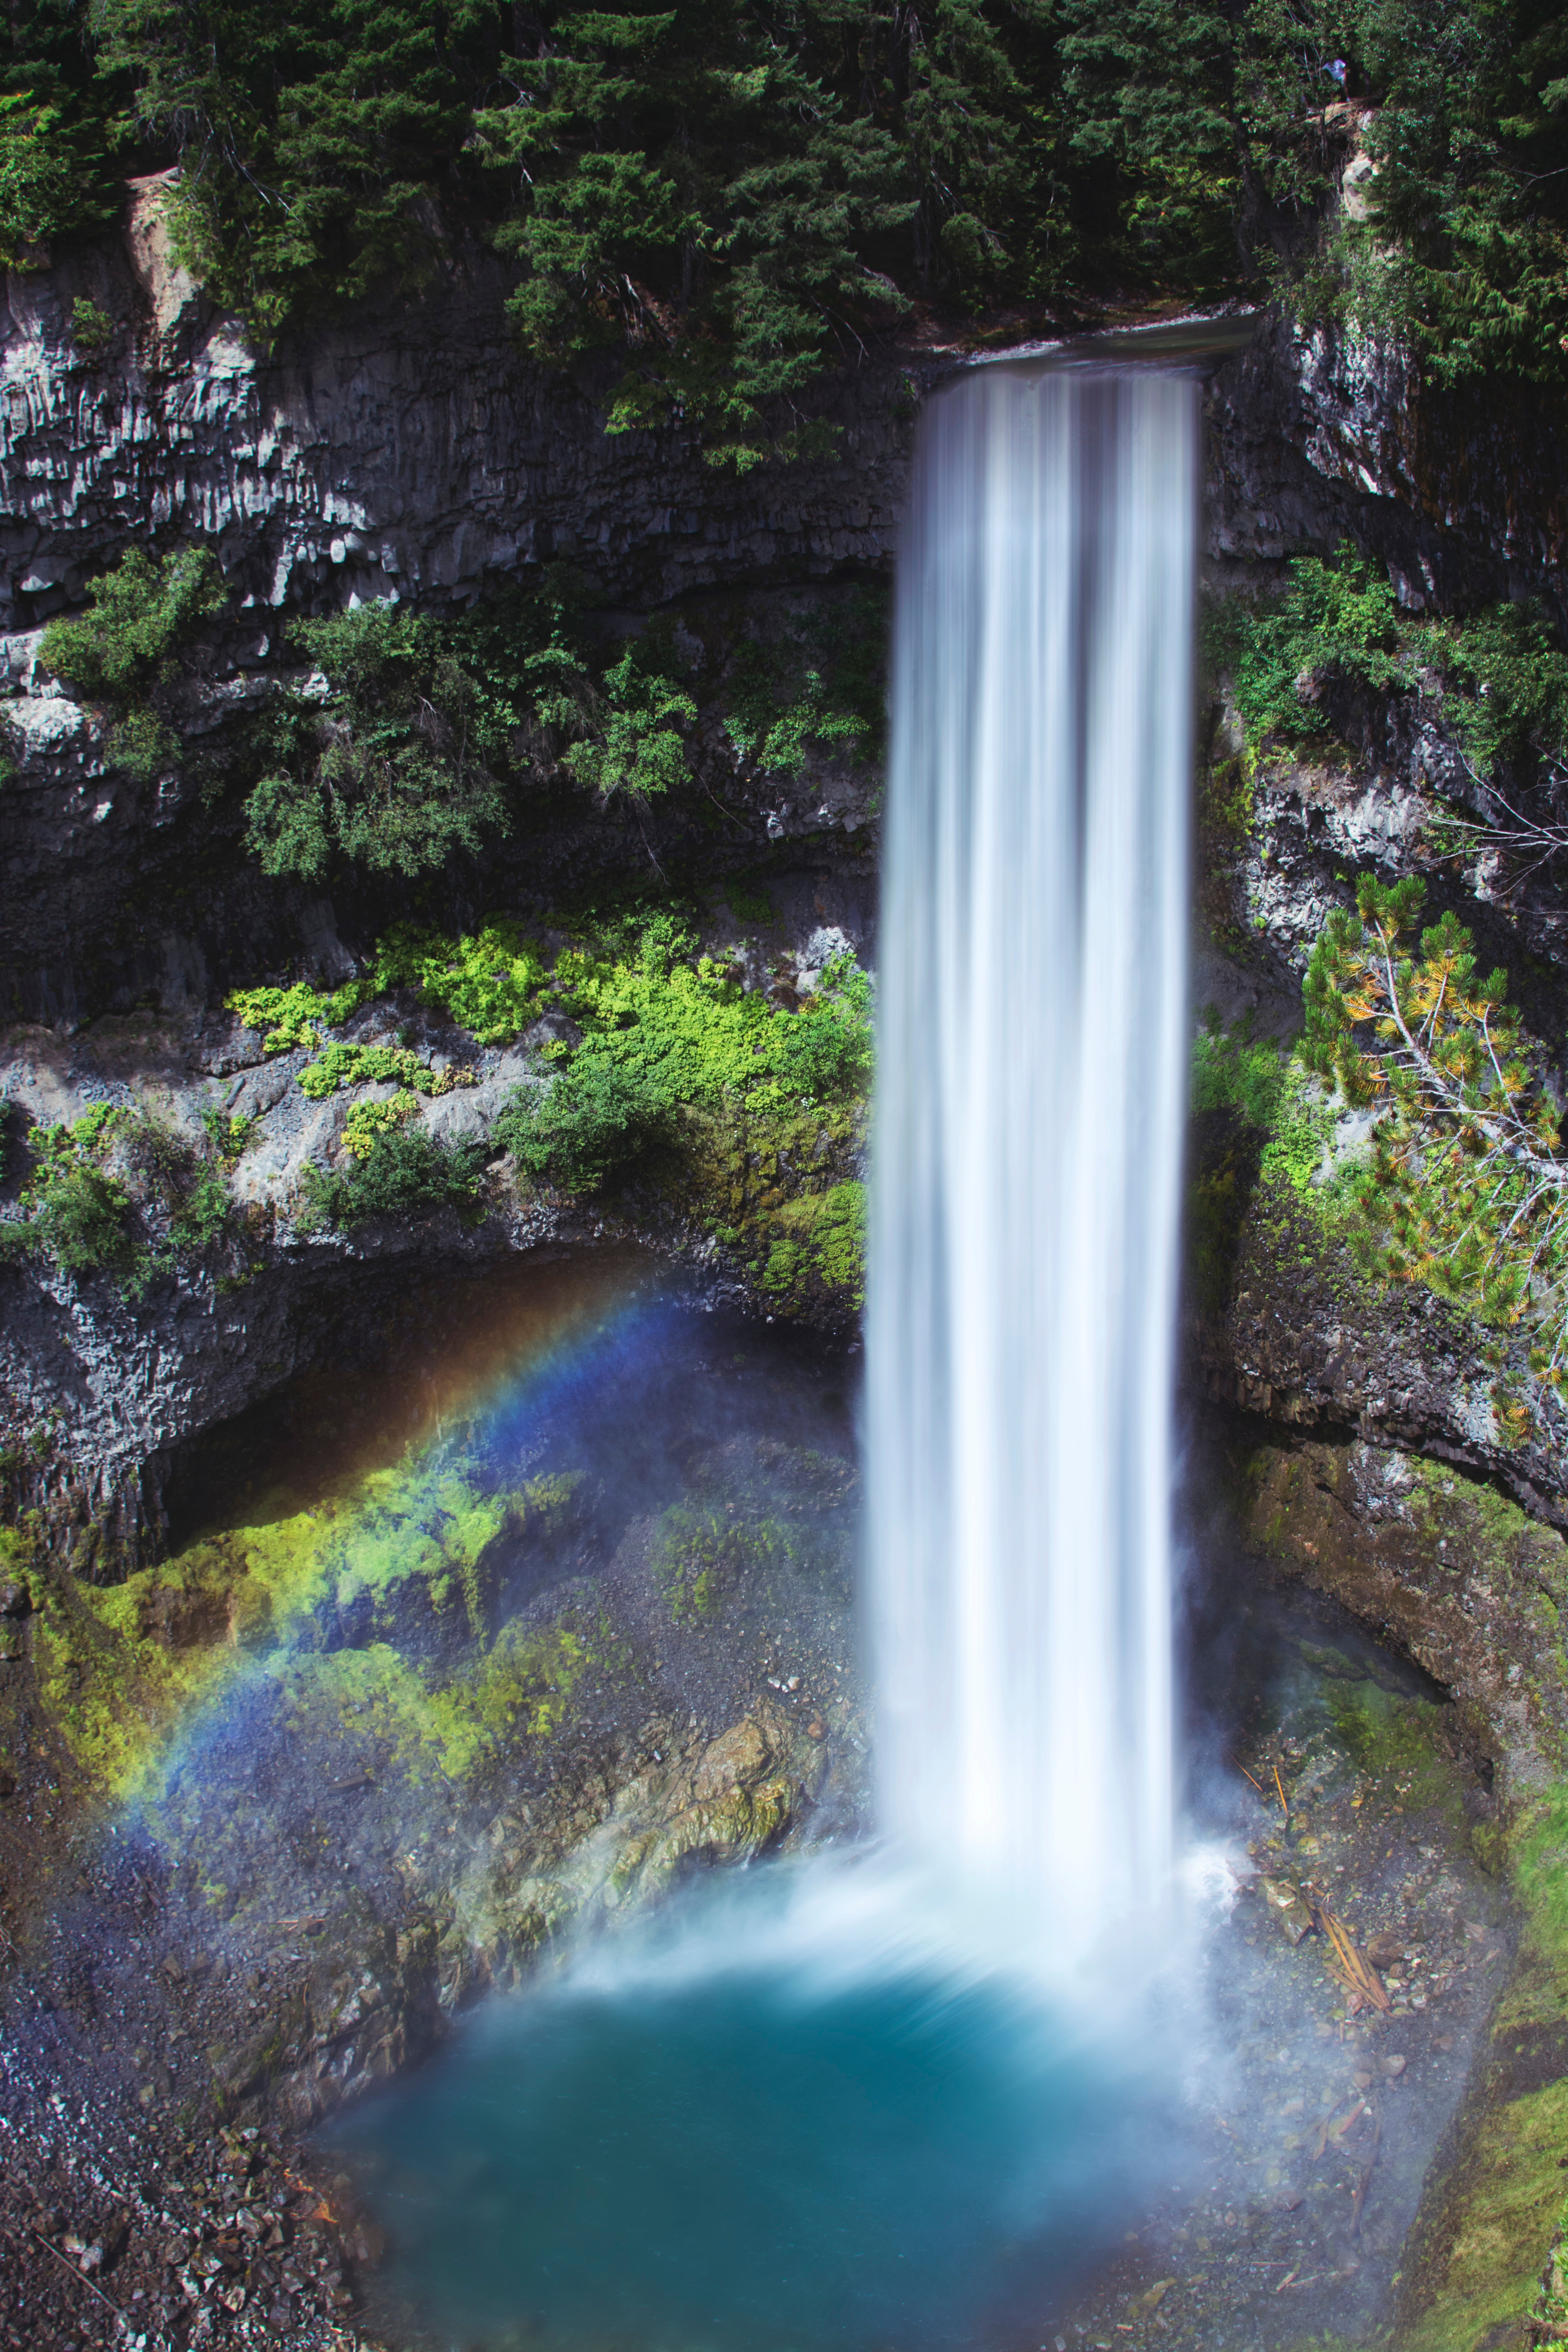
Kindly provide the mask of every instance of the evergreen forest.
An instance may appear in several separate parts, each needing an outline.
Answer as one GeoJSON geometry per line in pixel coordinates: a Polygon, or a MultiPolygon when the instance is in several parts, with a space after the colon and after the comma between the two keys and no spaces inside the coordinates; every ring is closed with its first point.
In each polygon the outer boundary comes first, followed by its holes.
{"type": "Polygon", "coordinates": [[[512,266],[509,309],[521,348],[549,364],[603,349],[625,355],[607,412],[611,430],[686,418],[744,463],[760,415],[916,311],[972,334],[1029,312],[1060,321],[1105,320],[1125,305],[1271,296],[1307,319],[1392,326],[1415,341],[1440,380],[1568,375],[1568,19],[1544,0],[631,0],[584,9],[542,0],[321,0],[307,11],[224,0],[14,0],[0,96],[0,249],[12,266],[114,216],[126,176],[179,167],[169,207],[181,258],[261,339],[377,289],[415,287],[455,241],[489,245],[512,266]],[[1337,191],[1353,158],[1363,200],[1342,211],[1337,191]]]}

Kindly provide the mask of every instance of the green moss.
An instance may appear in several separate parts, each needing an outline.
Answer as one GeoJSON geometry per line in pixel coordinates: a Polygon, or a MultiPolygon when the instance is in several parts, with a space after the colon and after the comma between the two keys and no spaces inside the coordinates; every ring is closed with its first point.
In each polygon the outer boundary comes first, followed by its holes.
{"type": "Polygon", "coordinates": [[[584,1677],[624,1673],[628,1656],[605,1620],[571,1612],[546,1627],[509,1624],[488,1654],[454,1675],[411,1660],[391,1643],[378,1641],[360,1649],[289,1655],[275,1667],[288,1728],[294,1738],[335,1742],[346,1738],[374,1751],[379,1769],[391,1770],[416,1788],[437,1776],[457,1786],[470,1780],[522,1739],[547,1739],[565,1723],[584,1677]]]}
{"type": "Polygon", "coordinates": [[[1337,1738],[1361,1771],[1372,1778],[1397,1777],[1414,1811],[1436,1808],[1457,1812],[1458,1801],[1451,1768],[1435,1746],[1442,1711],[1437,1702],[1393,1694],[1376,1680],[1326,1676],[1321,1686],[1321,1700],[1332,1720],[1337,1738]]]}
{"type": "Polygon", "coordinates": [[[777,1523],[739,1513],[734,1502],[717,1501],[710,1505],[680,1505],[665,1514],[656,1541],[653,1575],[669,1603],[675,1622],[688,1622],[717,1614],[747,1570],[781,1556],[788,1549],[789,1538],[777,1523]]]}
{"type": "Polygon", "coordinates": [[[1568,2142],[1568,2078],[1501,2105],[1485,2118],[1443,2220],[1444,2242],[1432,2302],[1414,2323],[1397,2333],[1397,2352],[1466,2352],[1487,2340],[1489,2329],[1517,2326],[1519,2344],[1527,2343],[1527,2316],[1536,2305],[1540,2277],[1563,2212],[1563,2185],[1559,2152],[1568,2142]]]}
{"type": "Polygon", "coordinates": [[[858,1309],[864,1302],[867,1204],[865,1186],[858,1181],[847,1181],[820,1193],[807,1193],[780,1204],[766,1221],[779,1236],[772,1243],[761,1278],[761,1286],[780,1302],[799,1297],[804,1287],[815,1280],[836,1291],[858,1309]]]}
{"type": "Polygon", "coordinates": [[[155,1791],[169,1738],[193,1710],[217,1703],[258,1664],[300,1696],[322,1659],[358,1656],[361,1651],[321,1651],[326,1633],[368,1603],[369,1650],[421,1639],[432,1623],[459,1645],[472,1685],[464,1698],[445,1697],[415,1665],[396,1675],[383,1657],[380,1706],[405,1725],[409,1758],[434,1753],[450,1776],[468,1768],[500,1716],[529,1731],[556,1721],[581,1659],[607,1660],[613,1645],[574,1622],[558,1636],[504,1633],[486,1650],[493,1594],[485,1560],[495,1538],[510,1528],[548,1538],[565,1525],[579,1483],[574,1475],[534,1480],[520,1491],[487,1489],[459,1467],[404,1463],[350,1480],[304,1507],[287,1495],[261,1497],[251,1521],[201,1538],[168,1561],[101,1590],[51,1571],[34,1641],[42,1698],[86,1774],[106,1795],[121,1798],[155,1791]]]}
{"type": "Polygon", "coordinates": [[[1427,1540],[1446,1539],[1451,1550],[1461,1548],[1471,1556],[1487,1582],[1505,1587],[1522,1587],[1534,1596],[1550,1595],[1555,1608],[1568,1593],[1568,1546],[1558,1532],[1530,1517],[1521,1507],[1490,1483],[1461,1476],[1446,1465],[1417,1457],[1410,1463],[1413,1483],[1408,1505],[1417,1531],[1427,1540]]]}

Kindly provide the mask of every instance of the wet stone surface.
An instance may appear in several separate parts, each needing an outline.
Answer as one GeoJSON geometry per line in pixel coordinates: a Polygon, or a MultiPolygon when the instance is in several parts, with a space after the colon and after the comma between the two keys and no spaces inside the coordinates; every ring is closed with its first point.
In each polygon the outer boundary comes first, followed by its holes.
{"type": "Polygon", "coordinates": [[[1080,2294],[1045,2315],[1033,2344],[1115,2347],[1184,2346],[1206,2352],[1284,2352],[1323,2332],[1360,2345],[1394,2312],[1423,2184],[1461,2105],[1478,2042],[1510,1969],[1516,1933],[1503,1893],[1475,1859],[1472,1831],[1494,1811],[1488,1790],[1455,1736],[1454,1710],[1416,1671],[1372,1643],[1342,1612],[1304,1597],[1230,1589],[1206,1594],[1194,1634],[1194,1674],[1212,1769],[1197,1792],[1196,1816],[1214,1842],[1207,1885],[1221,1911],[1202,1944],[1201,2017],[1189,2082],[1195,2167],[1080,2294]],[[1302,1929],[1301,1910],[1341,1922],[1374,1973],[1386,2010],[1363,2004],[1334,1969],[1334,1944],[1320,1926],[1302,1929]]]}
{"type": "Polygon", "coordinates": [[[261,2344],[347,2347],[384,2242],[310,2131],[321,2116],[428,2053],[473,1999],[527,1970],[552,1937],[605,1935],[696,1871],[859,1832],[866,1738],[847,1572],[858,1486],[847,1443],[843,1362],[635,1295],[618,1322],[595,1289],[574,1356],[551,1323],[532,1386],[470,1396],[426,1356],[429,1425],[374,1427],[320,1390],[214,1447],[215,1473],[172,1561],[111,1593],[100,1609],[39,1583],[21,1658],[0,1694],[9,1785],[0,1801],[0,2346],[22,2347],[261,2344]],[[93,1770],[118,1776],[118,1795],[94,1794],[93,1770]]]}

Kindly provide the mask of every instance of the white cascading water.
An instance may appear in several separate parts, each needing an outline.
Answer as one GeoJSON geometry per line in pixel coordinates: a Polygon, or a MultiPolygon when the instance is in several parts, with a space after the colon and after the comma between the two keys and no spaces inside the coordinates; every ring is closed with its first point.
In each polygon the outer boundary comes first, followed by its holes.
{"type": "Polygon", "coordinates": [[[879,1047],[868,1313],[868,1490],[881,1820],[896,1848],[1079,1964],[1164,1897],[1173,1844],[1172,1384],[1185,1067],[1187,856],[1198,390],[1180,373],[977,368],[932,403],[923,424],[898,582],[888,832],[879,953],[879,1047]]]}

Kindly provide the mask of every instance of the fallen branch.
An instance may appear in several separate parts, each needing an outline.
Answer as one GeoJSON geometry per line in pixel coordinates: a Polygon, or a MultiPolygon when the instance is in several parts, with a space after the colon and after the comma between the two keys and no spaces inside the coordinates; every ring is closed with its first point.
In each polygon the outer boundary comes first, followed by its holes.
{"type": "Polygon", "coordinates": [[[1326,1962],[1331,1973],[1345,1985],[1359,2005],[1369,2006],[1385,2014],[1392,2011],[1393,2003],[1378,1974],[1356,1947],[1345,1927],[1323,1905],[1313,1905],[1313,1921],[1332,1947],[1333,1958],[1326,1962]]]}
{"type": "Polygon", "coordinates": [[[29,2225],[24,2224],[25,2232],[54,2257],[74,2280],[118,2318],[122,2317],[121,2308],[104,2294],[58,2249],[55,2247],[47,2238],[29,2225]]]}
{"type": "Polygon", "coordinates": [[[1234,1751],[1227,1748],[1222,1751],[1226,1759],[1235,1765],[1237,1768],[1260,1795],[1266,1797],[1266,1791],[1262,1786],[1247,1769],[1234,1751]]]}

